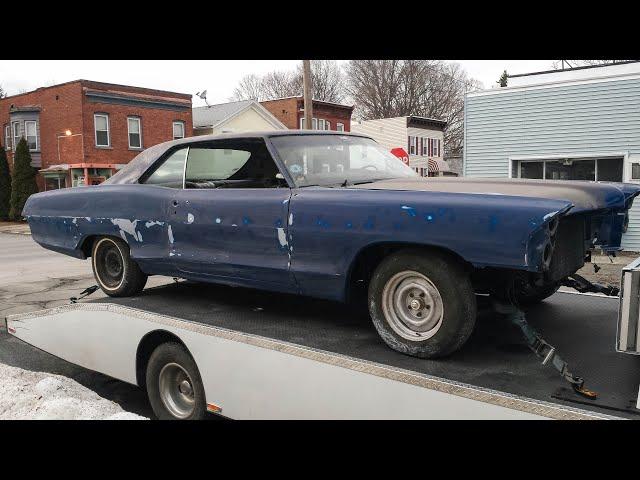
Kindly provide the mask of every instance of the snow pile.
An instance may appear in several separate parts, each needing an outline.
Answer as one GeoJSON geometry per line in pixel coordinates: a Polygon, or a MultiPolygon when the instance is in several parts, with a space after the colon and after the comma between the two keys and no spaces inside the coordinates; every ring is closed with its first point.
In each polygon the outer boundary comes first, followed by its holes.
{"type": "Polygon", "coordinates": [[[39,372],[33,372],[5,365],[0,364],[0,420],[17,419],[71,419],[78,420],[82,419],[99,420],[141,420],[145,418],[132,413],[123,411],[119,405],[101,397],[73,380],[62,376],[39,372]]]}

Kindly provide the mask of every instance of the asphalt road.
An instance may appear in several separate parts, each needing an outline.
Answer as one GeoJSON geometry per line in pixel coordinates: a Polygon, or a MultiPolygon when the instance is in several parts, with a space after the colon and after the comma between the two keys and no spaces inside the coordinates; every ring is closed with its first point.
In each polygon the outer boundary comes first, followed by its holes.
{"type": "MultiPolygon", "coordinates": [[[[121,405],[123,409],[148,417],[153,417],[145,392],[136,387],[95,372],[79,367],[41,351],[22,342],[7,334],[4,323],[4,317],[11,314],[33,311],[69,303],[69,298],[77,295],[85,288],[95,284],[90,263],[46,250],[33,242],[30,235],[21,235],[0,233],[0,362],[9,365],[33,371],[47,372],[66,376],[73,379],[102,396],[121,405]]],[[[151,277],[146,286],[155,286],[170,282],[171,278],[161,277],[151,277]]],[[[105,295],[99,290],[89,298],[97,298],[105,295]]]]}

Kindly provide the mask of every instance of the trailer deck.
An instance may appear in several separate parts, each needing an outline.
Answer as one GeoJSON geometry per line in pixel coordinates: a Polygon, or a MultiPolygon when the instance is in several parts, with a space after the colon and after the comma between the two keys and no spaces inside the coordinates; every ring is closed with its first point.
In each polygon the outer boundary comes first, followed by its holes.
{"type": "Polygon", "coordinates": [[[540,304],[527,310],[527,321],[555,346],[574,374],[584,377],[586,387],[599,393],[595,401],[576,395],[555,370],[541,365],[539,359],[529,350],[519,329],[504,316],[494,313],[479,296],[479,313],[474,334],[460,351],[445,359],[431,360],[410,357],[389,349],[378,336],[366,312],[357,312],[339,303],[262,291],[181,281],[170,285],[147,289],[137,297],[100,299],[7,318],[8,331],[39,348],[67,360],[135,384],[130,365],[135,364],[136,344],[146,332],[162,329],[179,334],[193,354],[208,385],[207,400],[223,402],[223,414],[236,418],[619,418],[640,419],[640,409],[636,408],[640,381],[640,357],[615,352],[618,298],[560,292],[540,304]]]}
{"type": "Polygon", "coordinates": [[[480,308],[475,332],[462,350],[446,359],[434,360],[420,359],[404,355],[389,349],[379,337],[366,314],[359,314],[341,304],[291,295],[285,295],[240,288],[181,282],[176,284],[146,290],[139,297],[97,300],[199,323],[268,338],[339,355],[519,396],[619,417],[640,419],[640,411],[636,407],[640,377],[640,357],[616,352],[615,347],[618,298],[559,292],[544,302],[527,310],[527,321],[556,347],[574,373],[583,377],[588,388],[598,393],[598,398],[592,401],[575,394],[553,368],[543,366],[526,345],[521,333],[507,318],[494,313],[488,308],[480,308]]]}

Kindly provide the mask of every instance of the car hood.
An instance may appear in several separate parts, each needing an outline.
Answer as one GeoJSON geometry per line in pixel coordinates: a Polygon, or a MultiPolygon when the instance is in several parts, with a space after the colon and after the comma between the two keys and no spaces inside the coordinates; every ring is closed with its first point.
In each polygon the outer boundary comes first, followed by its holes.
{"type": "Polygon", "coordinates": [[[634,197],[640,193],[640,185],[608,182],[532,180],[512,179],[499,179],[444,177],[430,177],[428,178],[415,178],[383,180],[365,184],[355,185],[350,188],[378,190],[419,191],[492,195],[501,195],[562,200],[570,201],[573,205],[572,213],[605,209],[626,209],[630,207],[634,197]]]}

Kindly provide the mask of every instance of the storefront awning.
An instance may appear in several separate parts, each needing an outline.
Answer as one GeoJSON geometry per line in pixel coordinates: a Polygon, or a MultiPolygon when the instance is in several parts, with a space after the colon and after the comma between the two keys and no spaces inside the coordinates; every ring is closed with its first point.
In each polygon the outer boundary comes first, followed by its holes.
{"type": "Polygon", "coordinates": [[[429,173],[447,172],[451,171],[448,165],[444,160],[436,159],[428,159],[428,169],[429,173]]]}

